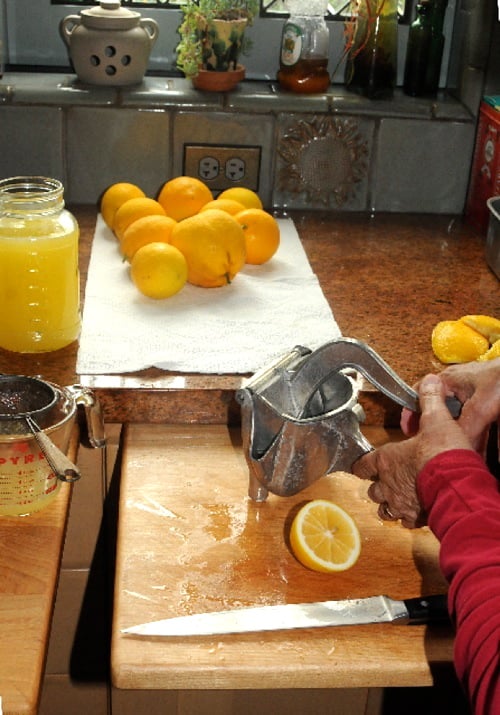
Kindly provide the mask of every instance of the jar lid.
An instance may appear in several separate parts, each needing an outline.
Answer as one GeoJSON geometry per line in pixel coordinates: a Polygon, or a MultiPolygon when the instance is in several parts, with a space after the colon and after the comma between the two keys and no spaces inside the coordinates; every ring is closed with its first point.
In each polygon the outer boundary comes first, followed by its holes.
{"type": "Polygon", "coordinates": [[[103,30],[124,30],[129,29],[138,25],[141,17],[140,13],[121,7],[121,0],[100,0],[100,6],[87,9],[81,11],[82,23],[86,27],[103,30]]]}
{"type": "Polygon", "coordinates": [[[287,9],[291,15],[300,16],[305,16],[326,15],[328,8],[328,0],[308,0],[307,3],[302,0],[286,0],[285,4],[287,9]]]}

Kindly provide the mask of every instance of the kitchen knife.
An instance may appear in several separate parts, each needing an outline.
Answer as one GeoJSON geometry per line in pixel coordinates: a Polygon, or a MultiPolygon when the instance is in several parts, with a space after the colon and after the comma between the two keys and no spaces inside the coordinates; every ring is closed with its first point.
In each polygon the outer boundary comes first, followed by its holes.
{"type": "Polygon", "coordinates": [[[195,636],[283,630],[288,629],[386,623],[416,625],[421,624],[450,622],[447,607],[447,595],[436,595],[400,600],[395,600],[386,596],[381,595],[365,598],[297,604],[289,604],[255,607],[204,613],[170,618],[142,624],[121,630],[123,634],[150,637],[195,636]]]}

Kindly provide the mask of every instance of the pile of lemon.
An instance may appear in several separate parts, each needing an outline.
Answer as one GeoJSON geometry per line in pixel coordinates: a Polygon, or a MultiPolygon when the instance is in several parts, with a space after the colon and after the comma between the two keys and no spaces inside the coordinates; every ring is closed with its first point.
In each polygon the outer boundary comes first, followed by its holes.
{"type": "Polygon", "coordinates": [[[434,354],[442,363],[449,364],[491,360],[500,356],[500,320],[494,317],[486,315],[466,315],[457,320],[448,320],[439,322],[433,329],[431,340],[434,354]]]}
{"type": "Polygon", "coordinates": [[[244,187],[234,187],[223,191],[215,200],[208,185],[195,177],[180,176],[165,182],[156,199],[146,196],[145,192],[135,184],[124,182],[116,183],[106,189],[100,200],[100,209],[103,220],[116,236],[123,259],[129,262],[132,281],[141,293],[153,299],[165,299],[178,293],[187,283],[207,288],[219,287],[229,284],[246,263],[260,265],[270,260],[280,246],[280,230],[276,219],[265,210],[258,194],[244,187]]]}

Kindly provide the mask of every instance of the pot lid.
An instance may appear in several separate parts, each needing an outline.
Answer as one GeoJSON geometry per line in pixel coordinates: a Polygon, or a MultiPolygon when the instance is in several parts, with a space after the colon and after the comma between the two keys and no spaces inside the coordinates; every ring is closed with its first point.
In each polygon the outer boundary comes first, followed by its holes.
{"type": "Polygon", "coordinates": [[[138,25],[141,17],[140,13],[121,7],[121,0],[100,0],[100,6],[87,9],[81,11],[82,23],[86,27],[104,30],[110,30],[114,29],[121,30],[125,30],[134,27],[138,25]]]}

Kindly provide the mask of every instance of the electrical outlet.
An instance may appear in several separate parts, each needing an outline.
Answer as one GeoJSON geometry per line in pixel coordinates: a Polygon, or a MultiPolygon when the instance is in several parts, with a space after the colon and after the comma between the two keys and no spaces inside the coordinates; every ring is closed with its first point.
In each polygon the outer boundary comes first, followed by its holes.
{"type": "Polygon", "coordinates": [[[199,167],[199,177],[203,176],[205,181],[212,180],[216,179],[220,172],[220,163],[215,157],[207,156],[200,160],[199,167]]]}
{"type": "Polygon", "coordinates": [[[205,182],[212,191],[218,192],[234,186],[243,186],[258,192],[261,155],[262,148],[258,146],[227,145],[223,146],[204,144],[185,144],[184,149],[184,158],[183,173],[190,176],[194,176],[205,182]]]}
{"type": "Polygon", "coordinates": [[[243,159],[239,157],[235,157],[227,161],[225,165],[225,174],[227,178],[234,182],[243,180],[245,176],[246,170],[246,163],[243,159]]]}

